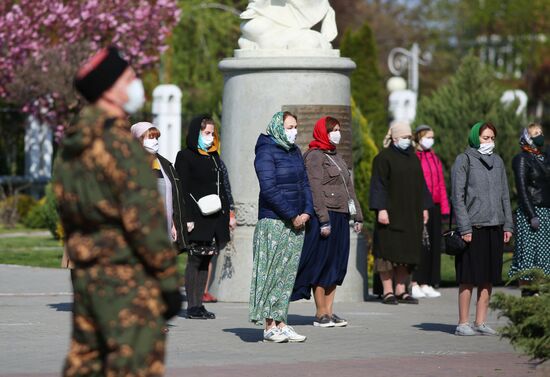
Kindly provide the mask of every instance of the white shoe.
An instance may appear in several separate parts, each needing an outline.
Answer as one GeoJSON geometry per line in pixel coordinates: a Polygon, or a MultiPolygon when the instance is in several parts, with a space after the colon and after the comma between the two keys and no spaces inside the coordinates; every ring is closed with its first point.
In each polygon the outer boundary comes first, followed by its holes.
{"type": "Polygon", "coordinates": [[[289,341],[289,337],[283,334],[281,330],[276,326],[275,326],[267,330],[264,330],[263,337],[264,342],[282,343],[287,342],[289,341]]]}
{"type": "Polygon", "coordinates": [[[424,285],[420,287],[423,293],[424,293],[426,297],[433,298],[440,297],[441,295],[441,293],[437,291],[432,287],[427,285],[424,285]]]}
{"type": "Polygon", "coordinates": [[[419,285],[413,285],[411,289],[411,295],[412,297],[417,299],[420,298],[425,298],[426,296],[426,295],[420,287],[419,285]]]}
{"type": "Polygon", "coordinates": [[[290,326],[286,325],[281,329],[281,333],[285,336],[287,337],[290,342],[304,342],[307,338],[306,336],[296,333],[294,329],[290,326]]]}

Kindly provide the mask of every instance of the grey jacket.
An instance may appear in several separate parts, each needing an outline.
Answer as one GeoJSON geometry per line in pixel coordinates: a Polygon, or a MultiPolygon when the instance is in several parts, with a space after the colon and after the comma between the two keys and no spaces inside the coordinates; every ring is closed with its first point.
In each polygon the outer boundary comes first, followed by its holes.
{"type": "Polygon", "coordinates": [[[347,165],[341,156],[335,152],[323,151],[319,149],[311,149],[304,154],[304,160],[312,193],[315,212],[318,217],[321,224],[330,224],[329,211],[344,213],[349,213],[348,206],[348,200],[353,199],[356,207],[357,213],[354,220],[358,222],[363,222],[363,216],[360,205],[356,197],[353,181],[347,165]],[[336,166],[330,159],[331,157],[338,166],[336,166]],[[343,170],[341,173],[338,167],[343,170]]]}
{"type": "Polygon", "coordinates": [[[513,232],[513,223],[508,184],[505,167],[502,158],[496,154],[483,155],[473,148],[469,148],[457,157],[452,168],[452,201],[459,233],[467,234],[472,232],[472,227],[502,225],[505,231],[513,232]],[[469,155],[470,163],[470,171],[467,192],[465,187],[468,167],[468,158],[465,154],[469,155]]]}

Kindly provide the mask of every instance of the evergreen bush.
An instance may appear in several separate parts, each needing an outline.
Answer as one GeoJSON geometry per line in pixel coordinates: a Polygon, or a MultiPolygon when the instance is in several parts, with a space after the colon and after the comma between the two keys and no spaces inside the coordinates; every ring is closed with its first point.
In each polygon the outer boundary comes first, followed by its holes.
{"type": "Polygon", "coordinates": [[[47,228],[55,239],[59,239],[61,233],[59,229],[61,225],[59,215],[57,211],[57,206],[55,196],[51,184],[48,184],[45,189],[45,195],[44,212],[46,224],[47,228]]]}
{"type": "Polygon", "coordinates": [[[499,102],[504,89],[500,87],[491,69],[479,61],[479,59],[470,54],[464,58],[457,72],[452,76],[447,84],[443,85],[429,96],[421,99],[418,106],[415,125],[426,124],[434,129],[436,136],[436,142],[435,149],[442,161],[448,183],[451,168],[457,156],[469,146],[467,140],[471,126],[481,120],[492,122],[497,128],[496,151],[503,159],[507,170],[510,188],[514,188],[511,161],[514,155],[519,152],[518,139],[519,131],[526,121],[515,113],[515,106],[506,106],[499,102]]]}
{"type": "Polygon", "coordinates": [[[46,200],[45,196],[39,200],[35,206],[31,208],[31,209],[22,221],[23,225],[28,228],[35,229],[43,229],[47,228],[47,224],[46,215],[44,209],[44,207],[46,200]]]}
{"type": "Polygon", "coordinates": [[[365,219],[365,226],[372,231],[374,226],[374,212],[369,210],[369,198],[370,182],[372,171],[372,162],[374,158],[378,153],[378,149],[373,139],[369,123],[353,99],[352,100],[352,127],[353,141],[352,145],[354,165],[354,186],[356,191],[356,195],[360,203],[365,219]]]}
{"type": "Polygon", "coordinates": [[[48,229],[55,239],[59,239],[63,233],[61,229],[60,220],[57,210],[55,197],[50,183],[45,189],[45,196],[38,201],[37,205],[32,208],[23,220],[23,225],[32,229],[48,229]]]}
{"type": "Polygon", "coordinates": [[[509,323],[499,331],[502,337],[509,339],[513,346],[523,351],[535,359],[545,361],[550,359],[550,276],[544,276],[543,270],[532,270],[524,272],[524,275],[528,275],[533,278],[528,289],[538,291],[539,296],[525,297],[517,297],[499,292],[493,296],[490,306],[493,310],[500,310],[499,316],[503,316],[509,318],[509,323]]]}
{"type": "Polygon", "coordinates": [[[383,81],[378,69],[377,47],[370,26],[365,22],[361,28],[356,31],[346,30],[340,44],[340,49],[343,56],[349,57],[356,63],[357,67],[353,72],[351,76],[351,88],[352,96],[360,110],[368,120],[374,141],[376,146],[381,147],[383,138],[387,132],[388,126],[387,101],[387,92],[383,81]]]}

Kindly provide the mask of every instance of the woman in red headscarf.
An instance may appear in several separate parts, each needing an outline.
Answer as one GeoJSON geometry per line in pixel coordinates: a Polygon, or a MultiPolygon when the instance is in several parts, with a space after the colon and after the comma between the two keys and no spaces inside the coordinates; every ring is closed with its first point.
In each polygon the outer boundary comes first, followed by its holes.
{"type": "Polygon", "coordinates": [[[299,267],[291,300],[309,299],[313,290],[316,307],[315,327],[342,327],[347,325],[347,321],[333,313],[333,305],[336,287],[342,284],[347,271],[350,245],[350,231],[349,222],[352,217],[355,221],[354,230],[359,233],[362,229],[363,216],[356,197],[351,173],[342,157],[336,150],[341,138],[341,126],[337,118],[325,117],[316,122],[313,134],[314,139],[310,144],[309,149],[303,156],[313,196],[313,202],[316,216],[312,216],[307,229],[299,267]]]}

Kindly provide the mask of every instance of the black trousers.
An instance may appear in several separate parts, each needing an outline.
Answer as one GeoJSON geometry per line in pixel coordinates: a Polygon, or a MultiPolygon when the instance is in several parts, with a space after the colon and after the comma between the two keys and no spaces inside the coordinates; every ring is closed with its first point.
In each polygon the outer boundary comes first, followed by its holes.
{"type": "Polygon", "coordinates": [[[199,307],[202,305],[202,299],[207,282],[208,272],[208,266],[213,256],[203,256],[189,255],[188,257],[185,275],[185,285],[188,304],[188,308],[199,307]]]}
{"type": "Polygon", "coordinates": [[[441,279],[441,244],[442,240],[441,227],[441,209],[440,205],[436,205],[429,210],[429,220],[426,226],[429,235],[430,245],[430,249],[423,247],[420,262],[416,270],[413,274],[413,280],[422,285],[424,284],[438,287],[441,279]]]}

